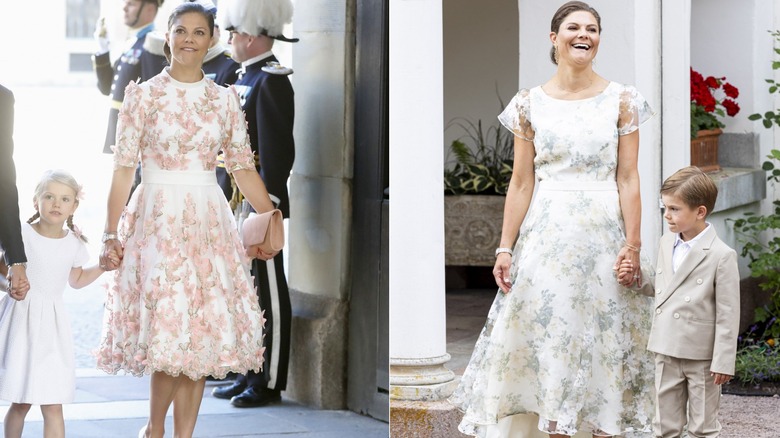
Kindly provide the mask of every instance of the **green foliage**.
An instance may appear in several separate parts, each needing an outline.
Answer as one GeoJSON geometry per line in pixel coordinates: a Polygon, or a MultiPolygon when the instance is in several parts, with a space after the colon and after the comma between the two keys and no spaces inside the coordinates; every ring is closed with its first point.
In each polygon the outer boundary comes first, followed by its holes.
{"type": "MultiPolygon", "coordinates": [[[[715,115],[706,111],[701,105],[691,102],[691,116],[690,120],[691,126],[691,139],[696,138],[696,133],[700,130],[712,130],[725,127],[725,124],[715,117],[715,115]]],[[[724,110],[717,108],[713,111],[722,117],[725,116],[724,110]]]]}
{"type": "Polygon", "coordinates": [[[765,342],[758,344],[750,345],[743,347],[738,350],[735,366],[735,376],[738,381],[748,384],[756,385],[764,381],[780,382],[780,348],[771,346],[765,342]]]}
{"type": "MultiPolygon", "coordinates": [[[[749,258],[749,266],[751,270],[751,276],[760,279],[759,287],[770,293],[770,301],[768,305],[756,309],[755,321],[765,325],[762,336],[764,340],[780,338],[780,278],[780,201],[775,197],[772,206],[772,211],[765,215],[759,215],[752,212],[745,213],[743,218],[732,220],[738,241],[743,244],[741,255],[749,258]]],[[[762,167],[768,174],[767,179],[776,190],[776,185],[780,180],[780,150],[772,149],[762,167]]],[[[767,128],[771,128],[774,124],[780,126],[780,108],[777,112],[769,111],[763,114],[754,114],[749,116],[749,120],[758,120],[763,118],[763,125],[767,128]]],[[[770,94],[778,92],[778,86],[771,80],[766,80],[771,85],[769,89],[770,94]]],[[[780,43],[780,30],[772,33],[773,37],[780,43]]],[[[780,62],[772,62],[773,69],[780,69],[780,62]]],[[[775,49],[775,53],[780,55],[780,50],[775,49]]]]}
{"type": "MultiPolygon", "coordinates": [[[[763,126],[766,128],[770,128],[774,125],[780,126],[780,108],[773,111],[767,111],[762,114],[760,113],[756,113],[749,116],[748,119],[753,121],[762,120],[763,126]]],[[[769,94],[775,94],[780,93],[780,83],[775,82],[772,78],[764,80],[769,84],[768,90],[769,94]]],[[[775,38],[776,44],[780,42],[780,31],[769,32],[775,38]]],[[[772,67],[774,71],[780,69],[780,61],[772,61],[772,67]]],[[[776,55],[780,55],[780,49],[775,47],[774,51],[776,55]]]]}
{"type": "Polygon", "coordinates": [[[448,127],[456,127],[464,133],[450,145],[447,163],[449,169],[445,169],[444,175],[445,191],[450,194],[492,194],[502,195],[506,193],[512,171],[514,135],[508,130],[504,129],[498,124],[489,127],[484,132],[481,119],[475,123],[463,118],[456,118],[448,127]]]}
{"type": "MultiPolygon", "coordinates": [[[[744,212],[744,217],[735,220],[731,220],[739,242],[743,245],[741,255],[749,258],[749,265],[752,277],[761,279],[759,286],[770,293],[770,304],[756,309],[755,320],[759,322],[771,320],[773,322],[765,329],[765,336],[773,338],[780,338],[780,303],[780,200],[774,199],[772,206],[772,212],[766,215],[758,215],[752,212],[744,212]]],[[[780,150],[774,149],[769,156],[770,160],[763,163],[763,169],[769,173],[768,179],[774,185],[780,181],[780,169],[774,162],[780,163],[780,150]]]]}

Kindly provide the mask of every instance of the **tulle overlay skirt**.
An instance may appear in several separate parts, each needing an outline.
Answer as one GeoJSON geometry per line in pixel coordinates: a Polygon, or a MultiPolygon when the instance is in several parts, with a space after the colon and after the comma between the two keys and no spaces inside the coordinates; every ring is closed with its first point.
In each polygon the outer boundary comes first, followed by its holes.
{"type": "Polygon", "coordinates": [[[103,323],[102,340],[97,352],[98,368],[115,375],[120,370],[138,376],[159,371],[175,376],[183,374],[195,380],[210,375],[221,378],[229,372],[245,373],[249,370],[260,371],[263,361],[263,319],[249,269],[249,259],[244,255],[233,215],[216,180],[215,171],[170,171],[143,169],[143,183],[138,186],[124,212],[118,230],[125,252],[120,268],[114,272],[109,284],[103,323]]]}
{"type": "Polygon", "coordinates": [[[459,430],[472,436],[535,436],[540,432],[574,435],[579,431],[600,435],[651,436],[654,407],[654,358],[646,349],[651,323],[652,300],[618,285],[613,268],[615,259],[626,238],[615,182],[586,182],[541,183],[520,234],[514,253],[511,271],[512,288],[509,294],[498,293],[460,384],[449,400],[465,413],[459,430]],[[529,418],[536,424],[528,428],[529,418]]]}

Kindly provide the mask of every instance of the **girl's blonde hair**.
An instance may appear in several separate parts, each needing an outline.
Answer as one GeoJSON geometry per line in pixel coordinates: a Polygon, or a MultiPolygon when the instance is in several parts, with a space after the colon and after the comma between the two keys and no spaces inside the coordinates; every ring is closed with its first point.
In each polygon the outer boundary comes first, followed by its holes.
{"type": "MultiPolygon", "coordinates": [[[[59,169],[46,171],[37,185],[35,189],[34,196],[36,200],[41,196],[50,182],[57,182],[67,186],[75,192],[75,202],[77,206],[83,194],[82,187],[69,172],[59,169]]],[[[87,238],[81,234],[81,231],[73,223],[73,215],[70,215],[67,219],[66,223],[69,229],[80,239],[84,242],[88,242],[87,238]]],[[[37,210],[35,214],[26,222],[31,224],[41,216],[37,210]]]]}

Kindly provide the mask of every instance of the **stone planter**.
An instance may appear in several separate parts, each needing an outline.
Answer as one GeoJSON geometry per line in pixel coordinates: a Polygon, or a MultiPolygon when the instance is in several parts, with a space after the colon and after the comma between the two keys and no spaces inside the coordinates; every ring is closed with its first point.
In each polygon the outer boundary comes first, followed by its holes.
{"type": "Polygon", "coordinates": [[[446,195],[445,200],[445,265],[450,266],[493,266],[495,262],[495,250],[499,244],[501,233],[505,196],[487,195],[446,195]]]}

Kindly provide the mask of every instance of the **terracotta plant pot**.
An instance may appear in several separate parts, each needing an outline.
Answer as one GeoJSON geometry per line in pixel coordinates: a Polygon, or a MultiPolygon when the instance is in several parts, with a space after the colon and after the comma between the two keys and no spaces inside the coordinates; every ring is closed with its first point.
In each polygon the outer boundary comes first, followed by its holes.
{"type": "Polygon", "coordinates": [[[715,172],[720,170],[718,159],[718,139],[723,130],[715,129],[713,130],[699,130],[695,139],[691,139],[690,146],[691,165],[699,167],[703,172],[715,172]]]}

